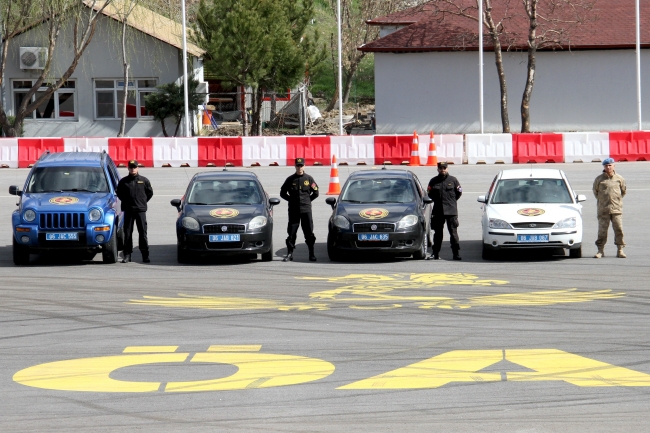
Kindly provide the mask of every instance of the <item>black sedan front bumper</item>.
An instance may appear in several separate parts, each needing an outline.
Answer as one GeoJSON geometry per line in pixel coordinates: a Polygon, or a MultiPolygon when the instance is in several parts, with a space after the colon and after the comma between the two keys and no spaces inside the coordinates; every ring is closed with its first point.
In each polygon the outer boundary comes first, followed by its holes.
{"type": "Polygon", "coordinates": [[[258,233],[243,233],[239,234],[241,240],[233,242],[209,242],[209,234],[178,233],[179,246],[185,251],[195,253],[226,254],[259,254],[268,253],[272,248],[272,235],[269,229],[258,233]]]}
{"type": "Polygon", "coordinates": [[[333,247],[342,252],[351,251],[363,251],[394,254],[407,254],[416,252],[421,249],[424,238],[424,231],[419,225],[409,231],[405,231],[384,233],[371,233],[374,234],[388,234],[388,240],[370,241],[363,241],[359,240],[359,234],[371,234],[366,232],[358,232],[344,231],[334,227],[330,229],[328,239],[331,243],[333,247]]]}

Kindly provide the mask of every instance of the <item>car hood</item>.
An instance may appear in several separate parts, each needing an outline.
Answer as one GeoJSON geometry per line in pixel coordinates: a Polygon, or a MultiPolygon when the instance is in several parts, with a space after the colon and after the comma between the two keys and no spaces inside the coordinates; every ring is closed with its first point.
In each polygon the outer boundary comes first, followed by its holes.
{"type": "Polygon", "coordinates": [[[265,208],[263,203],[258,205],[186,205],[184,209],[185,216],[189,216],[198,220],[200,224],[247,224],[253,217],[261,215],[265,216],[265,208]]]}
{"type": "Polygon", "coordinates": [[[40,212],[84,212],[93,207],[97,207],[102,208],[110,198],[111,194],[106,192],[98,193],[76,192],[59,192],[55,193],[32,193],[22,194],[22,209],[32,208],[40,212]]]}
{"type": "Polygon", "coordinates": [[[578,204],[565,203],[561,204],[536,203],[532,204],[489,204],[487,214],[488,218],[497,218],[510,223],[542,222],[555,223],[566,218],[575,217],[581,220],[581,210],[582,206],[578,204]],[[520,213],[529,214],[530,216],[523,215],[520,213]],[[538,215],[534,214],[541,213],[538,215]]]}
{"type": "Polygon", "coordinates": [[[365,204],[338,202],[336,210],[336,215],[341,215],[346,217],[352,223],[378,222],[397,223],[403,216],[412,214],[419,215],[415,203],[379,203],[365,204]],[[371,213],[372,218],[362,217],[361,213],[370,209],[376,209],[382,211],[382,213],[378,212],[371,213]],[[383,212],[389,212],[383,216],[383,212]]]}

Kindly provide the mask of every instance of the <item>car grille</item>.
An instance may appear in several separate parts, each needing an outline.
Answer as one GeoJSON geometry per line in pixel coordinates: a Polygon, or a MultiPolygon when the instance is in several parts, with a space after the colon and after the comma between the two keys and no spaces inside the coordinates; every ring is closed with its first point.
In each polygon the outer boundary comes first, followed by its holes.
{"type": "Polygon", "coordinates": [[[39,229],[84,229],[86,225],[85,217],[85,213],[73,212],[47,212],[39,214],[39,229]]]}
{"type": "Polygon", "coordinates": [[[206,247],[211,250],[228,249],[241,249],[243,246],[243,242],[206,242],[206,247]]]}
{"type": "Polygon", "coordinates": [[[392,241],[356,241],[356,246],[359,248],[385,248],[392,247],[392,241]]]}
{"type": "Polygon", "coordinates": [[[395,224],[391,223],[358,223],[353,225],[353,232],[363,232],[365,233],[370,232],[395,232],[395,224]],[[373,230],[372,226],[376,226],[377,227],[373,230]]]}
{"type": "Polygon", "coordinates": [[[549,228],[553,227],[554,223],[540,222],[530,223],[526,222],[528,223],[514,223],[510,224],[515,228],[520,229],[526,229],[530,228],[534,229],[549,228]]]}
{"type": "Polygon", "coordinates": [[[203,233],[245,233],[245,225],[237,224],[212,224],[210,225],[203,225],[203,233]],[[224,232],[223,227],[227,227],[224,232]]]}

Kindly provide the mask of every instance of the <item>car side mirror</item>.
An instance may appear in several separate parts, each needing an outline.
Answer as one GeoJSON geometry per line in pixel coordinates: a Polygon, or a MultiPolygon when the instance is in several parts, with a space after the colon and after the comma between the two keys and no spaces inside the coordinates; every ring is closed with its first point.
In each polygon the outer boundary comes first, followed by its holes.
{"type": "Polygon", "coordinates": [[[172,199],[170,202],[171,205],[177,208],[177,209],[180,213],[181,208],[180,210],[181,204],[181,200],[179,199],[172,199]]]}
{"type": "Polygon", "coordinates": [[[273,206],[281,204],[280,203],[280,199],[276,198],[270,198],[269,201],[269,206],[273,207],[273,206]]]}
{"type": "Polygon", "coordinates": [[[586,195],[577,195],[576,199],[578,203],[579,202],[582,202],[587,200],[587,199],[586,195]]]}
{"type": "Polygon", "coordinates": [[[336,205],[336,198],[332,197],[329,197],[325,199],[326,204],[330,205],[332,209],[334,209],[336,205]]]}
{"type": "Polygon", "coordinates": [[[9,194],[18,196],[22,196],[23,193],[17,186],[13,185],[9,187],[9,194]]]}
{"type": "Polygon", "coordinates": [[[423,199],[423,203],[426,205],[434,202],[433,201],[429,196],[424,196],[423,199]]]}
{"type": "Polygon", "coordinates": [[[479,196],[477,199],[478,202],[481,203],[485,203],[487,202],[486,197],[487,196],[479,196]]]}

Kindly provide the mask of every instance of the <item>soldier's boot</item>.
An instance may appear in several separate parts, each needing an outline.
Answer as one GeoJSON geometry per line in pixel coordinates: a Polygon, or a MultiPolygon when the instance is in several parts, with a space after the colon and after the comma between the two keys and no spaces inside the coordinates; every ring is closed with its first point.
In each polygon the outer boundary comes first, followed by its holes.
{"type": "Polygon", "coordinates": [[[453,260],[462,260],[462,259],[459,254],[459,249],[455,248],[454,250],[453,248],[453,260]]]}
{"type": "Polygon", "coordinates": [[[439,254],[439,252],[433,252],[431,256],[427,259],[430,260],[438,260],[440,259],[439,254]]]}
{"type": "Polygon", "coordinates": [[[129,254],[125,253],[123,257],[122,263],[127,263],[131,262],[131,254],[129,254]]]}
{"type": "Polygon", "coordinates": [[[150,263],[149,252],[147,251],[143,251],[142,254],[142,259],[143,263],[150,263]]]}
{"type": "Polygon", "coordinates": [[[597,253],[593,257],[598,259],[604,257],[604,247],[599,246],[598,249],[597,253]]]}
{"type": "Polygon", "coordinates": [[[625,258],[627,257],[624,252],[623,249],[625,248],[622,246],[618,246],[617,257],[620,258],[625,258]]]}
{"type": "Polygon", "coordinates": [[[283,258],[283,262],[292,261],[293,261],[293,254],[294,246],[290,243],[288,239],[286,240],[287,252],[287,253],[285,257],[283,258]]]}
{"type": "Polygon", "coordinates": [[[314,253],[314,245],[312,244],[313,245],[308,245],[309,253],[309,261],[317,261],[317,259],[314,253]]]}

